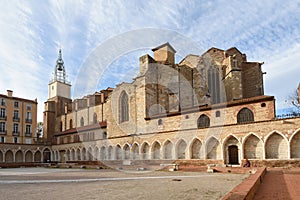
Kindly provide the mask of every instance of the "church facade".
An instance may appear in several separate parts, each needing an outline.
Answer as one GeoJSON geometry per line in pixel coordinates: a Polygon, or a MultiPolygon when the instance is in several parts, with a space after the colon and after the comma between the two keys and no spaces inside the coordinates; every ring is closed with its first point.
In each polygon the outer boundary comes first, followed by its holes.
{"type": "Polygon", "coordinates": [[[113,88],[108,88],[79,99],[71,99],[71,85],[66,79],[66,73],[60,51],[56,65],[53,79],[49,84],[49,99],[45,102],[44,119],[44,137],[51,149],[51,160],[61,162],[91,161],[140,160],[192,160],[196,162],[215,162],[227,164],[240,164],[246,157],[253,161],[274,160],[296,160],[300,158],[300,118],[277,119],[275,113],[275,98],[264,94],[263,74],[261,67],[263,63],[247,61],[246,55],[242,53],[235,47],[225,50],[212,48],[201,55],[187,55],[180,63],[175,63],[175,56],[176,50],[167,43],[153,49],[153,57],[149,55],[140,56],[140,71],[131,83],[122,83],[113,88]]]}

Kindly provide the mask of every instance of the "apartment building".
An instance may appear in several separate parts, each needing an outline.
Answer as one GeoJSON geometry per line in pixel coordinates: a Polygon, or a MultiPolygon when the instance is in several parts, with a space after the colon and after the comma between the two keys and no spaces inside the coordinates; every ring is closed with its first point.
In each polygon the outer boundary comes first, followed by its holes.
{"type": "Polygon", "coordinates": [[[26,144],[33,144],[35,136],[35,130],[37,126],[37,100],[32,100],[16,97],[13,96],[13,91],[7,89],[7,95],[0,94],[0,143],[26,144]]]}

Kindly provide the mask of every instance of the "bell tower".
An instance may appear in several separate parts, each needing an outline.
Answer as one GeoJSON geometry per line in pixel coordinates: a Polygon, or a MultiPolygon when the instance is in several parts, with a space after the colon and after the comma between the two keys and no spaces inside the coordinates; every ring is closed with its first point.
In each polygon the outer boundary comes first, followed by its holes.
{"type": "Polygon", "coordinates": [[[49,144],[54,143],[53,138],[54,134],[61,131],[59,127],[60,116],[66,114],[65,105],[72,103],[71,96],[71,85],[67,78],[63,60],[61,50],[60,48],[58,57],[54,71],[53,76],[48,85],[48,99],[45,103],[44,112],[44,125],[43,123],[44,140],[49,144]]]}
{"type": "Polygon", "coordinates": [[[50,80],[48,91],[48,99],[51,99],[58,96],[70,99],[71,97],[71,86],[70,82],[67,81],[66,70],[65,72],[64,61],[62,60],[62,56],[61,49],[59,51],[58,59],[57,59],[55,68],[52,80],[50,80]]]}

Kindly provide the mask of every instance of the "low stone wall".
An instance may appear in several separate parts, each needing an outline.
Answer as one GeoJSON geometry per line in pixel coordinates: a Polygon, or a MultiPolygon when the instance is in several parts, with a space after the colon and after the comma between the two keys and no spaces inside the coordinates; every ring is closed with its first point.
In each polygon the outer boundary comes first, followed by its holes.
{"type": "MultiPolygon", "coordinates": [[[[240,184],[237,186],[222,199],[224,200],[252,200],[254,197],[260,185],[261,184],[265,174],[266,174],[266,168],[264,167],[260,168],[257,168],[257,171],[254,173],[256,174],[252,174],[245,180],[240,184]]],[[[256,169],[254,169],[252,168],[252,171],[256,169]]]]}
{"type": "Polygon", "coordinates": [[[35,163],[31,162],[33,163],[0,163],[0,168],[13,168],[28,167],[46,167],[50,165],[49,163],[35,163]]]}
{"type": "Polygon", "coordinates": [[[298,160],[250,160],[251,166],[258,167],[300,167],[300,159],[296,159],[298,160]]]}

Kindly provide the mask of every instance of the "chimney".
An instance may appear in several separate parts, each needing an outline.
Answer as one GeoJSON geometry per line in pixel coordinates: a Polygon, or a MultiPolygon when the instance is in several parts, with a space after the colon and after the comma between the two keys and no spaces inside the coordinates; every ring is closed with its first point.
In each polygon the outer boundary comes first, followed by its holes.
{"type": "Polygon", "coordinates": [[[8,97],[12,97],[13,95],[13,91],[11,90],[7,90],[7,95],[8,97]]]}

